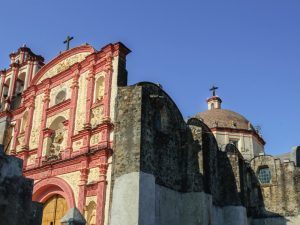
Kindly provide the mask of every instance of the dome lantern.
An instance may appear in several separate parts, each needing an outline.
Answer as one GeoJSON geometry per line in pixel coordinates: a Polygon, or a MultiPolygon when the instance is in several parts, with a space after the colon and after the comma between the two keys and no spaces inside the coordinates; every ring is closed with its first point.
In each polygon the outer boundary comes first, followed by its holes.
{"type": "Polygon", "coordinates": [[[208,110],[219,109],[221,109],[221,105],[222,101],[221,98],[219,98],[216,94],[216,90],[219,88],[213,85],[209,90],[212,91],[212,95],[208,100],[207,98],[208,110]]]}

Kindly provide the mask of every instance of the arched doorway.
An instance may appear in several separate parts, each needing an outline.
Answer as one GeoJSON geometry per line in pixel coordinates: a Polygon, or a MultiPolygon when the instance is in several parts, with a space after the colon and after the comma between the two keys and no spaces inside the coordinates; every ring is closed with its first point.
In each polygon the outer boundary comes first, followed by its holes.
{"type": "Polygon", "coordinates": [[[68,209],[67,202],[63,197],[57,194],[51,197],[44,203],[43,212],[42,225],[59,225],[61,224],[60,221],[65,214],[66,214],[68,209]]]}
{"type": "Polygon", "coordinates": [[[34,184],[33,194],[32,198],[34,202],[35,201],[43,203],[44,207],[42,225],[61,225],[60,220],[67,212],[71,208],[75,207],[75,203],[74,194],[71,188],[66,181],[60,178],[56,177],[44,179],[34,184]]]}

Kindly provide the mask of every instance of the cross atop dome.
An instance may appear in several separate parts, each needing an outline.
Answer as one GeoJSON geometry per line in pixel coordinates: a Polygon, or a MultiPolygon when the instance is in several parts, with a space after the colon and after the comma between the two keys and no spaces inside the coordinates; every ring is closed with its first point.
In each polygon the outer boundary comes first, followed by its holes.
{"type": "Polygon", "coordinates": [[[212,96],[208,99],[207,100],[208,106],[208,110],[219,109],[221,109],[221,105],[222,101],[216,94],[216,90],[219,88],[213,85],[209,90],[210,91],[212,91],[212,96]]]}
{"type": "Polygon", "coordinates": [[[216,90],[219,88],[213,85],[209,90],[212,91],[213,96],[216,96],[216,90]]]}

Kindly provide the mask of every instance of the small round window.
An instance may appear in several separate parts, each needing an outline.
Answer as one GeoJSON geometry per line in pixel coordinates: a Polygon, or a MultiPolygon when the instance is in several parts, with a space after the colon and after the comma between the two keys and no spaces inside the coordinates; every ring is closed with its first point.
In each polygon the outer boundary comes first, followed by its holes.
{"type": "Polygon", "coordinates": [[[258,178],[261,184],[266,184],[271,183],[271,172],[269,168],[267,167],[262,167],[258,169],[258,178]]]}

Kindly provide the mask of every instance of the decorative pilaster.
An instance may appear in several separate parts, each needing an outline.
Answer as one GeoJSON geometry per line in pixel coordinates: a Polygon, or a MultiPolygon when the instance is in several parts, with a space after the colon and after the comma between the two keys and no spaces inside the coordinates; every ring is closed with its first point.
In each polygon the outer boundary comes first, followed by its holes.
{"type": "Polygon", "coordinates": [[[28,121],[25,128],[24,147],[23,145],[22,148],[23,149],[25,150],[29,148],[29,143],[31,131],[32,125],[33,117],[35,106],[35,100],[34,96],[32,96],[29,101],[28,110],[28,121]]]}
{"type": "Polygon", "coordinates": [[[12,147],[11,154],[14,155],[16,154],[16,150],[17,142],[19,134],[20,129],[21,119],[18,119],[16,122],[16,124],[14,130],[14,134],[13,143],[12,147]]]}
{"type": "Polygon", "coordinates": [[[83,153],[87,153],[89,149],[90,143],[91,133],[91,129],[86,129],[82,131],[79,132],[82,134],[83,138],[83,143],[81,149],[80,147],[80,151],[83,155],[83,153]]]}
{"type": "Polygon", "coordinates": [[[106,71],[105,82],[104,99],[103,98],[104,104],[104,121],[107,120],[111,121],[110,120],[110,102],[111,96],[112,78],[113,70],[112,61],[113,57],[111,52],[108,52],[106,58],[105,73],[106,71]]]}
{"type": "Polygon", "coordinates": [[[16,63],[14,63],[10,66],[12,66],[13,73],[11,86],[9,90],[9,94],[8,95],[10,99],[11,99],[15,91],[16,82],[18,77],[19,65],[16,63]]]}
{"type": "Polygon", "coordinates": [[[0,71],[1,79],[0,83],[1,81],[0,91],[0,103],[2,100],[2,96],[4,87],[5,77],[6,76],[5,71],[0,71]]]}
{"type": "Polygon", "coordinates": [[[89,169],[85,168],[80,170],[81,174],[80,175],[79,188],[78,204],[78,208],[81,213],[83,214],[85,212],[83,212],[85,204],[86,198],[86,186],[88,179],[89,169]]]}
{"type": "Polygon", "coordinates": [[[33,69],[31,75],[31,79],[32,79],[34,75],[38,72],[38,61],[34,61],[33,64],[33,69]]]}
{"type": "Polygon", "coordinates": [[[95,72],[93,66],[92,69],[90,71],[89,75],[87,79],[88,79],[87,97],[86,106],[86,116],[85,120],[84,129],[91,129],[91,122],[90,124],[91,116],[91,109],[93,102],[93,98],[95,82],[95,72]]]}
{"type": "Polygon", "coordinates": [[[32,77],[33,67],[33,61],[29,60],[27,66],[28,64],[28,67],[25,79],[24,89],[27,89],[28,85],[30,82],[32,77]]]}
{"type": "Polygon", "coordinates": [[[107,185],[106,175],[107,175],[108,164],[106,163],[101,163],[99,166],[99,180],[97,194],[97,207],[96,212],[97,210],[96,221],[96,225],[103,225],[104,221],[105,209],[106,189],[107,185]]]}
{"type": "Polygon", "coordinates": [[[63,158],[68,158],[71,156],[72,150],[72,137],[74,133],[75,120],[76,114],[77,103],[78,93],[79,86],[78,83],[80,72],[80,67],[78,64],[77,67],[73,72],[73,81],[71,87],[72,91],[71,96],[71,102],[69,118],[68,133],[67,146],[63,155],[63,158]]]}
{"type": "MultiPolygon", "coordinates": [[[[44,91],[43,102],[42,115],[41,126],[40,130],[43,131],[45,130],[46,126],[47,117],[46,114],[46,110],[48,109],[50,100],[50,83],[49,83],[44,91]]],[[[42,159],[41,161],[42,157],[43,146],[44,140],[45,132],[41,132],[40,136],[39,137],[39,142],[37,154],[37,160],[39,161],[35,162],[39,165],[41,165],[42,159]]]]}
{"type": "Polygon", "coordinates": [[[11,102],[10,98],[8,96],[5,100],[4,98],[4,109],[5,111],[9,110],[9,109],[11,102]]]}
{"type": "MultiPolygon", "coordinates": [[[[50,147],[51,142],[51,138],[54,132],[53,130],[49,128],[46,128],[42,130],[43,136],[43,142],[42,149],[44,148],[47,151],[50,147]]],[[[46,160],[47,160],[47,152],[43,152],[42,150],[41,154],[41,157],[39,161],[42,162],[46,160]]]]}

